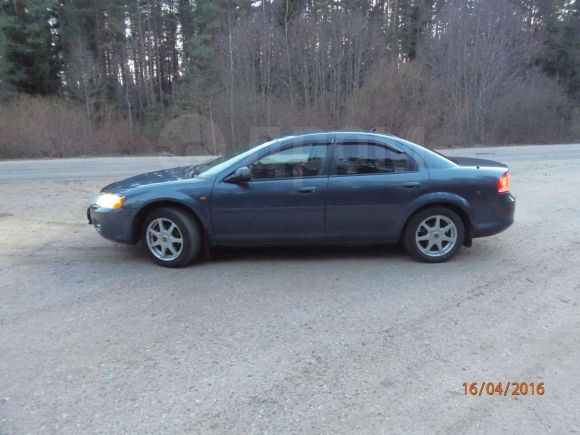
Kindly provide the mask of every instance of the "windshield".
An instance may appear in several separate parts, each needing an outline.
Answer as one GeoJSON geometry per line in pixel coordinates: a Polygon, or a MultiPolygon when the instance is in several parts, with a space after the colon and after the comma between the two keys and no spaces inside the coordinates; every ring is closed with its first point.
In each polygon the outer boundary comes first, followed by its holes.
{"type": "Polygon", "coordinates": [[[245,154],[255,149],[264,147],[272,143],[273,141],[260,144],[255,144],[255,143],[238,148],[227,153],[221,156],[191,167],[191,176],[210,175],[223,169],[223,164],[231,160],[245,157],[245,154]]]}

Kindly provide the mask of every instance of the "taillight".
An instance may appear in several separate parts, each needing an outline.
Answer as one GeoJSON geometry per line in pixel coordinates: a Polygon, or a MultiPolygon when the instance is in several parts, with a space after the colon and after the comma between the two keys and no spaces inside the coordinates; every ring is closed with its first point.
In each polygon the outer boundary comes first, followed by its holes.
{"type": "Polygon", "coordinates": [[[509,192],[510,182],[510,177],[508,172],[505,172],[497,181],[497,185],[498,193],[504,193],[509,192]]]}

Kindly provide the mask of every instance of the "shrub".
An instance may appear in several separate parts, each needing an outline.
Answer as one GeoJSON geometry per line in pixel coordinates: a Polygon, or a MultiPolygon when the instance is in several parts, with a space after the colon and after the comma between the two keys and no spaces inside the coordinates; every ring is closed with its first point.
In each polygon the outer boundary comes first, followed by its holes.
{"type": "Polygon", "coordinates": [[[9,158],[30,157],[34,158],[117,154],[142,153],[150,150],[149,143],[132,132],[127,121],[117,115],[113,110],[101,110],[99,123],[90,121],[81,105],[58,98],[34,97],[22,96],[0,107],[0,158],[9,158]]]}

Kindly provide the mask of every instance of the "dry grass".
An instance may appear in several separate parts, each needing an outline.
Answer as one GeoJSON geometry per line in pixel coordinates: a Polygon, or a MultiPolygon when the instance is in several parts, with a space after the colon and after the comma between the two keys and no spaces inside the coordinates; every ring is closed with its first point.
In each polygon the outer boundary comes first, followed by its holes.
{"type": "Polygon", "coordinates": [[[110,108],[101,108],[98,118],[90,123],[82,105],[59,98],[21,97],[0,107],[0,158],[24,158],[67,157],[99,155],[140,154],[163,152],[175,154],[214,154],[265,138],[265,132],[274,135],[345,128],[366,129],[377,127],[379,132],[390,132],[431,147],[467,146],[481,144],[503,144],[576,142],[580,135],[579,114],[569,109],[570,103],[554,83],[540,76],[532,77],[495,99],[485,114],[486,140],[478,143],[468,139],[475,126],[470,121],[470,102],[460,100],[451,102],[445,97],[447,89],[422,67],[415,65],[399,68],[386,64],[375,70],[368,78],[368,82],[343,103],[342,120],[331,117],[325,105],[301,105],[293,109],[281,99],[272,99],[269,114],[264,112],[262,104],[255,95],[244,94],[244,110],[235,112],[234,122],[235,138],[231,139],[229,113],[222,107],[227,106],[226,98],[216,97],[212,131],[209,118],[200,117],[208,123],[200,129],[199,122],[190,121],[191,116],[182,116],[168,121],[159,138],[158,131],[152,131],[148,140],[138,131],[132,131],[127,120],[110,108]],[[181,127],[174,124],[181,119],[181,127]]]}
{"type": "Polygon", "coordinates": [[[142,153],[150,151],[150,146],[132,132],[127,121],[115,115],[115,112],[106,109],[101,112],[100,120],[91,123],[81,105],[56,98],[24,97],[24,96],[0,107],[0,158],[39,157],[61,157],[93,155],[142,153]]]}

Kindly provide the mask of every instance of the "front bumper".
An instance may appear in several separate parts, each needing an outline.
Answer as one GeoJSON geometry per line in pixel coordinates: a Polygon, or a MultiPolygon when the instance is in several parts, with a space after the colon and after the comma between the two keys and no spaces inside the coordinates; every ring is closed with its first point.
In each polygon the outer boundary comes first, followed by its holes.
{"type": "Polygon", "coordinates": [[[133,228],[134,219],[136,214],[134,210],[125,208],[115,209],[110,209],[100,208],[93,204],[87,210],[87,215],[88,223],[94,226],[95,230],[103,237],[116,242],[131,244],[135,244],[135,238],[133,228]]]}
{"type": "Polygon", "coordinates": [[[497,234],[505,230],[514,223],[514,219],[516,200],[509,192],[499,198],[497,202],[491,205],[488,205],[478,213],[479,218],[473,227],[473,238],[485,237],[497,234]]]}

